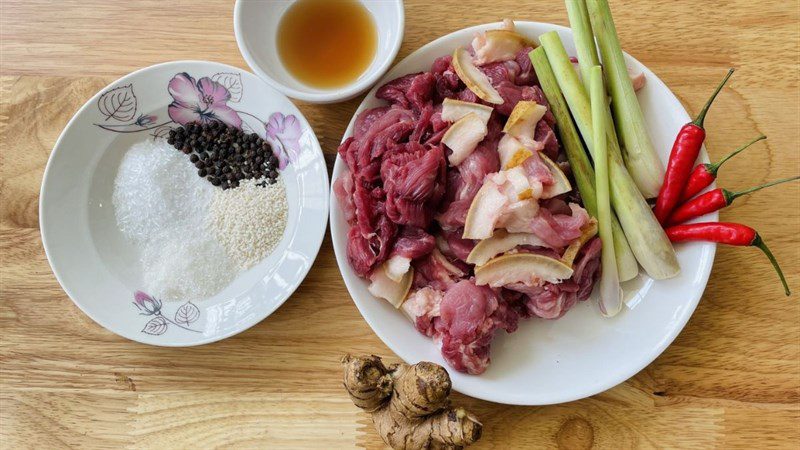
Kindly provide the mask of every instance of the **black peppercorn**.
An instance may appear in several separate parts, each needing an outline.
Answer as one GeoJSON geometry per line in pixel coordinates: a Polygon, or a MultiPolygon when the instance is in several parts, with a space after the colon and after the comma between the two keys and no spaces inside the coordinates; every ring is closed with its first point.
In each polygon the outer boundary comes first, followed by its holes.
{"type": "Polygon", "coordinates": [[[278,174],[276,169],[278,162],[269,143],[255,133],[248,133],[218,121],[212,121],[204,123],[193,122],[169,131],[168,142],[176,148],[189,155],[189,159],[198,170],[198,175],[216,186],[226,189],[239,187],[241,180],[263,178],[273,183],[278,174]]]}

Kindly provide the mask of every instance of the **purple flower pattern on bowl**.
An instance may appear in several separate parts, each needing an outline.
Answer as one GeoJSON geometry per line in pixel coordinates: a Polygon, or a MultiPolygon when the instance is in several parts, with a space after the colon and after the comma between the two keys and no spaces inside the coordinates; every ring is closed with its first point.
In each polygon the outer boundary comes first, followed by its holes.
{"type": "Polygon", "coordinates": [[[234,109],[227,105],[232,96],[226,87],[208,77],[201,78],[197,81],[186,73],[179,73],[169,82],[168,90],[174,101],[169,105],[168,110],[169,117],[178,124],[183,125],[194,122],[205,123],[216,121],[220,121],[228,125],[241,128],[242,120],[234,109]]]}
{"type": "Polygon", "coordinates": [[[190,301],[183,304],[176,310],[172,319],[162,313],[163,302],[141,291],[134,292],[134,300],[133,305],[140,311],[139,315],[149,316],[153,316],[145,325],[141,332],[152,335],[162,335],[168,330],[170,325],[176,326],[184,330],[199,333],[202,331],[196,329],[190,328],[190,325],[198,320],[200,316],[200,309],[190,301]]]}
{"type": "Polygon", "coordinates": [[[154,115],[147,115],[141,114],[137,119],[135,123],[139,126],[144,128],[156,122],[158,116],[154,115]]]}
{"type": "Polygon", "coordinates": [[[103,118],[102,123],[94,123],[104,130],[120,133],[134,133],[144,131],[151,131],[150,135],[155,139],[165,138],[174,125],[183,125],[194,122],[206,123],[212,121],[218,121],[241,129],[247,132],[254,132],[269,142],[279,162],[279,169],[283,170],[290,163],[297,161],[301,150],[300,139],[303,134],[302,126],[296,115],[277,112],[272,113],[267,121],[245,111],[235,109],[231,104],[237,103],[242,99],[244,88],[240,73],[230,72],[221,72],[208,77],[195,78],[185,72],[175,74],[168,83],[167,88],[171,101],[165,113],[138,114],[138,101],[132,84],[109,89],[101,94],[97,102],[97,107],[103,118]],[[244,121],[247,117],[251,122],[244,121]]]}
{"type": "Polygon", "coordinates": [[[290,115],[286,116],[279,112],[275,112],[270,116],[269,120],[265,125],[267,137],[273,148],[273,152],[279,160],[279,169],[285,168],[288,163],[297,161],[301,147],[300,140],[302,133],[300,122],[294,115],[290,115]]]}

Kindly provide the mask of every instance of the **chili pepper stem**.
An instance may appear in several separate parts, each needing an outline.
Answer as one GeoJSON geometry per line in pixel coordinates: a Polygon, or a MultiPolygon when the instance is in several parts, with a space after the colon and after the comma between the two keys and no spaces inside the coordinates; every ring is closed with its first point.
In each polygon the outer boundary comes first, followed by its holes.
{"type": "Polygon", "coordinates": [[[751,245],[758,248],[763,251],[775,269],[781,281],[785,291],[785,296],[790,296],[791,294],[788,284],[784,275],[776,259],[763,240],[759,234],[757,234],[751,245]]]}
{"type": "Polygon", "coordinates": [[[695,120],[690,122],[699,127],[703,128],[704,119],[711,105],[720,91],[734,72],[735,68],[731,68],[725,77],[712,94],[695,120]]]}
{"type": "Polygon", "coordinates": [[[723,193],[725,197],[726,204],[730,205],[736,198],[755,192],[762,189],[792,181],[800,179],[800,176],[793,177],[776,180],[762,185],[757,186],[738,192],[734,192],[723,189],[723,193]]]}
{"type": "Polygon", "coordinates": [[[758,141],[766,139],[766,135],[761,135],[748,143],[738,148],[724,157],[718,162],[706,165],[707,171],[711,174],[716,176],[717,172],[722,165],[728,160],[740,153],[758,141]]]}

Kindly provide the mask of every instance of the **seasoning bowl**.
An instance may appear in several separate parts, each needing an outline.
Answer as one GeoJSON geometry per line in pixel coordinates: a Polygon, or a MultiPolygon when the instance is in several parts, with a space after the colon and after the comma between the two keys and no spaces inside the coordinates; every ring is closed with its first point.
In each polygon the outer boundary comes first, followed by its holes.
{"type": "Polygon", "coordinates": [[[319,143],[305,118],[290,100],[254,75],[228,65],[199,61],[180,61],[155,65],[132,73],[107,86],[86,102],[65,127],[51,154],[45,171],[40,198],[40,230],[48,261],[61,286],[78,307],[101,326],[128,339],[158,346],[194,346],[230,337],[260,322],[284,303],[305,278],[318,253],[327,224],[328,200],[328,175],[319,143]],[[156,297],[142,287],[145,269],[139,259],[141,251],[119,229],[112,200],[116,175],[126,152],[132,145],[148,140],[164,139],[172,129],[205,115],[223,114],[241,119],[241,129],[269,141],[276,156],[287,161],[280,175],[285,185],[288,206],[287,223],[280,241],[269,255],[249,269],[238,273],[231,283],[211,297],[170,301],[156,297]],[[172,82],[177,79],[191,81],[182,85],[181,102],[172,82]],[[212,94],[214,103],[202,104],[212,94]]]}
{"type": "Polygon", "coordinates": [[[350,99],[370,88],[389,68],[397,54],[403,38],[404,22],[404,6],[402,0],[362,0],[363,5],[373,17],[378,35],[378,41],[375,55],[370,65],[355,81],[343,87],[328,89],[318,89],[304,84],[291,75],[282,62],[278,53],[277,42],[277,34],[281,18],[295,0],[237,0],[234,9],[234,28],[236,40],[242,56],[253,71],[266,82],[289,97],[312,103],[333,103],[350,99]]]}

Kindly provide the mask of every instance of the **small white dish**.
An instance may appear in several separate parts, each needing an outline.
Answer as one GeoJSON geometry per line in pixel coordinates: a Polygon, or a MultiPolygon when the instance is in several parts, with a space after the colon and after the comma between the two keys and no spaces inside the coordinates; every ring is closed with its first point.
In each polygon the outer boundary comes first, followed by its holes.
{"type": "Polygon", "coordinates": [[[217,341],[238,333],[266,318],[284,302],[302,282],[316,258],[325,231],[328,211],[328,175],[321,148],[307,121],[289,99],[250,73],[228,65],[199,61],[180,61],[154,65],[126,75],[105,88],[88,101],[68,123],[54,147],[45,170],[40,199],[40,227],[47,258],[58,281],[76,305],[97,323],[120,336],[143,343],[162,346],[192,346],[217,341]],[[134,143],[163,136],[177,124],[171,120],[166,108],[175,100],[166,87],[179,76],[192,78],[200,102],[210,96],[201,86],[200,79],[210,77],[203,86],[214,86],[213,94],[222,99],[211,104],[185,105],[195,114],[213,114],[215,109],[240,118],[244,130],[258,133],[290,161],[281,175],[286,186],[289,214],[283,238],[270,255],[250,269],[241,273],[222,291],[208,299],[174,302],[161,301],[139,292],[142,286],[142,273],[138,250],[118,230],[111,197],[118,168],[125,152],[134,143]]]}
{"type": "Polygon", "coordinates": [[[404,27],[404,6],[402,0],[362,0],[363,4],[373,17],[378,33],[378,42],[375,56],[371,64],[359,78],[345,87],[330,89],[320,89],[307,86],[292,76],[283,65],[279,56],[276,43],[278,27],[282,17],[294,0],[237,0],[234,9],[234,28],[236,40],[241,54],[251,69],[266,82],[289,97],[312,103],[332,103],[347,100],[356,96],[369,88],[388,70],[397,54],[403,39],[404,27]]]}
{"type": "MultiPolygon", "coordinates": [[[[491,348],[491,364],[482,375],[471,375],[449,370],[455,390],[470,396],[503,404],[540,405],[568,402],[600,393],[630,378],[649,364],[665,350],[687,323],[702,295],[712,267],[716,244],[699,242],[676,245],[676,250],[681,269],[680,275],[670,280],[655,281],[643,274],[626,284],[630,308],[614,318],[606,319],[599,314],[596,297],[580,303],[558,320],[531,319],[521,320],[517,331],[511,334],[498,331],[491,348]]],[[[356,275],[346,259],[348,225],[334,195],[331,191],[331,234],[338,265],[350,294],[366,321],[389,348],[408,363],[426,360],[448,367],[435,343],[417,331],[406,317],[387,302],[371,295],[367,289],[368,283],[356,275]]],[[[662,159],[666,163],[673,140],[681,126],[690,121],[688,114],[668,87],[650,70],[630,55],[626,55],[627,65],[645,74],[647,84],[638,94],[652,140],[662,159]]],[[[468,45],[476,32],[498,28],[500,22],[463,29],[437,39],[414,52],[393,67],[367,96],[356,112],[342,140],[352,135],[355,119],[365,109],[381,106],[384,102],[375,98],[375,91],[383,84],[402,75],[428,70],[435,58],[452,53],[455,48],[468,45]]],[[[536,41],[541,34],[554,30],[558,32],[569,54],[575,54],[571,30],[562,26],[536,22],[514,21],[518,31],[536,41]]],[[[335,181],[347,168],[338,156],[332,173],[335,181]]],[[[717,221],[715,212],[703,220],[717,221]]],[[[708,162],[707,154],[703,149],[700,160],[708,162]]]]}

